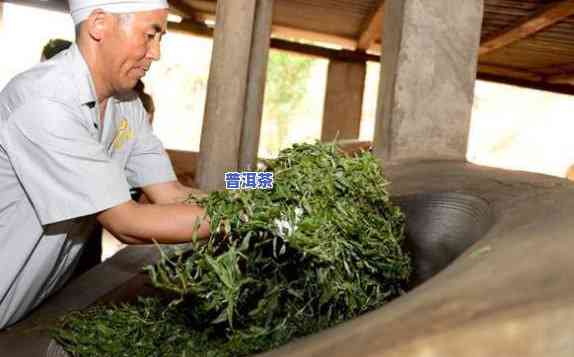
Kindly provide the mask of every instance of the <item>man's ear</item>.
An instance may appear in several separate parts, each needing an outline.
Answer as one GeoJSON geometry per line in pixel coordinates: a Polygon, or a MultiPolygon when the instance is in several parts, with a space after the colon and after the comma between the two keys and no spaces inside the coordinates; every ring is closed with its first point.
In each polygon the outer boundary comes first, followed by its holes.
{"type": "Polygon", "coordinates": [[[104,36],[106,28],[109,24],[110,19],[107,13],[100,9],[95,9],[86,20],[85,25],[88,33],[91,38],[97,41],[101,41],[104,36]]]}

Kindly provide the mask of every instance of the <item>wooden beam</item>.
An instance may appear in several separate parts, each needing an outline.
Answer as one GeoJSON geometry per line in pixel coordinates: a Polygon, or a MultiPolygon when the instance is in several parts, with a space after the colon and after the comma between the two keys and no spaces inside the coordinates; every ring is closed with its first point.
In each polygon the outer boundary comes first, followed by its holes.
{"type": "Polygon", "coordinates": [[[212,0],[183,0],[193,8],[199,13],[207,13],[212,14],[214,18],[215,17],[216,7],[217,2],[212,0]]]}
{"type": "MultiPolygon", "coordinates": [[[[539,73],[501,66],[484,64],[479,64],[477,77],[479,79],[534,89],[554,92],[562,94],[574,94],[574,70],[569,73],[562,73],[550,75],[546,75],[539,73]]],[[[568,68],[573,65],[565,65],[564,68],[568,68]]]]}
{"type": "Polygon", "coordinates": [[[561,94],[574,95],[574,86],[570,85],[562,84],[555,84],[539,81],[534,81],[522,79],[515,78],[511,78],[504,76],[486,73],[480,73],[480,71],[477,75],[477,79],[487,81],[498,83],[511,85],[525,88],[529,89],[533,89],[552,92],[561,94]]]}
{"type": "MultiPolygon", "coordinates": [[[[337,59],[343,61],[356,61],[360,62],[365,61],[372,61],[379,62],[380,56],[369,54],[362,52],[346,50],[338,50],[319,46],[300,43],[276,38],[272,38],[269,46],[273,49],[327,59],[337,59]]],[[[173,22],[168,23],[168,30],[173,31],[191,34],[202,37],[213,37],[213,29],[203,24],[185,20],[179,23],[173,22]]]]}
{"type": "Polygon", "coordinates": [[[549,76],[545,78],[545,81],[552,84],[565,84],[574,85],[574,73],[563,73],[565,74],[560,74],[549,76]]]}
{"type": "Polygon", "coordinates": [[[479,50],[479,55],[483,56],[495,50],[509,45],[513,43],[536,33],[557,23],[574,14],[574,0],[563,0],[559,2],[555,2],[544,7],[538,12],[499,34],[493,36],[482,43],[479,50]]]}
{"type": "Polygon", "coordinates": [[[534,69],[535,72],[540,74],[546,77],[556,75],[574,73],[574,62],[568,62],[570,63],[565,63],[559,64],[543,67],[539,67],[534,69]]]}
{"type": "Polygon", "coordinates": [[[354,50],[357,45],[357,41],[353,38],[328,34],[300,29],[285,26],[273,25],[272,30],[272,37],[281,38],[288,40],[303,40],[315,42],[326,43],[333,45],[339,46],[344,49],[354,50]]]}
{"type": "Polygon", "coordinates": [[[501,66],[495,65],[491,65],[479,64],[478,68],[477,79],[526,88],[553,92],[561,94],[574,95],[574,73],[567,73],[548,76],[538,73],[501,66]]]}
{"type": "Polygon", "coordinates": [[[527,80],[532,81],[542,81],[544,77],[539,74],[523,70],[507,67],[497,65],[479,64],[478,67],[478,73],[488,74],[492,75],[509,77],[510,78],[527,80]]]}
{"type": "Polygon", "coordinates": [[[380,39],[382,35],[382,26],[383,22],[384,6],[385,0],[379,0],[379,4],[377,8],[366,23],[362,27],[362,28],[357,44],[357,50],[367,50],[374,44],[375,40],[380,39]]]}
{"type": "Polygon", "coordinates": [[[284,51],[316,57],[350,62],[379,61],[380,57],[362,52],[345,50],[336,50],[328,48],[294,42],[278,39],[271,39],[271,48],[284,51]]]}
{"type": "Polygon", "coordinates": [[[564,63],[566,64],[555,65],[535,70],[543,76],[543,81],[553,84],[569,84],[574,85],[574,63],[564,63]]]}
{"type": "Polygon", "coordinates": [[[197,10],[192,7],[182,0],[168,0],[170,7],[174,9],[183,15],[184,15],[184,17],[189,19],[193,21],[197,21],[199,20],[197,12],[197,10]]]}
{"type": "Polygon", "coordinates": [[[562,94],[574,95],[574,86],[569,84],[574,84],[574,72],[569,75],[565,73],[556,75],[546,76],[542,74],[507,67],[491,65],[479,64],[478,69],[477,78],[484,81],[506,84],[524,88],[540,90],[562,94]]]}
{"type": "MultiPolygon", "coordinates": [[[[302,40],[328,44],[334,46],[338,46],[344,49],[354,50],[357,45],[357,40],[351,37],[340,36],[302,29],[279,25],[272,25],[272,29],[271,36],[275,38],[279,38],[292,41],[295,40],[302,40]]],[[[201,11],[196,11],[196,21],[215,21],[215,14],[201,11]]]]}
{"type": "Polygon", "coordinates": [[[256,0],[218,0],[217,5],[217,19],[214,34],[213,48],[211,62],[200,147],[200,159],[198,164],[197,182],[200,188],[208,192],[224,188],[224,173],[229,172],[234,172],[238,170],[241,137],[242,134],[249,72],[256,4],[256,0]]]}
{"type": "Polygon", "coordinates": [[[213,34],[214,32],[213,28],[209,27],[202,23],[195,22],[190,20],[183,20],[180,22],[168,22],[168,31],[179,32],[187,34],[196,35],[194,36],[213,38],[213,34]]]}

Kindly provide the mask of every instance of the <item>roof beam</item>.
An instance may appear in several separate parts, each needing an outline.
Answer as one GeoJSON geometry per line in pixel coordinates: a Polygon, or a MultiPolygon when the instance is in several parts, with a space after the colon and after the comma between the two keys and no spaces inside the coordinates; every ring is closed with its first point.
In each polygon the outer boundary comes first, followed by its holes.
{"type": "Polygon", "coordinates": [[[574,62],[569,62],[571,63],[566,63],[554,65],[549,66],[535,69],[537,73],[540,73],[541,75],[548,76],[556,75],[561,74],[574,73],[574,62]]]}
{"type": "Polygon", "coordinates": [[[574,63],[564,63],[566,64],[557,65],[539,69],[537,71],[544,77],[543,80],[550,83],[557,84],[567,84],[574,85],[574,63]]]}
{"type": "Polygon", "coordinates": [[[543,76],[536,73],[531,72],[514,68],[496,65],[479,64],[477,69],[478,73],[485,74],[501,76],[507,77],[515,79],[519,79],[533,81],[543,81],[543,76]]]}
{"type": "Polygon", "coordinates": [[[320,42],[339,46],[345,49],[350,49],[354,50],[357,46],[357,41],[353,38],[346,37],[305,30],[284,26],[276,25],[272,25],[272,36],[287,39],[302,39],[315,42],[320,42]]]}
{"type": "Polygon", "coordinates": [[[529,71],[504,66],[483,64],[479,64],[478,69],[477,78],[483,80],[512,85],[533,89],[549,91],[562,94],[574,95],[574,72],[552,75],[546,75],[529,71]]]}
{"type": "MultiPolygon", "coordinates": [[[[353,51],[341,49],[341,50],[306,44],[275,38],[271,39],[270,47],[274,49],[316,57],[330,59],[336,59],[344,61],[379,61],[379,56],[369,54],[362,52],[353,51]]],[[[168,30],[190,34],[203,37],[213,37],[213,29],[203,24],[194,22],[189,20],[185,20],[179,23],[173,22],[169,22],[168,26],[168,30]]]]}
{"type": "Polygon", "coordinates": [[[574,95],[574,86],[570,85],[560,84],[553,84],[545,82],[527,80],[523,79],[505,77],[500,75],[496,75],[487,73],[483,73],[479,72],[477,75],[477,79],[482,80],[516,86],[525,88],[532,89],[547,91],[557,93],[570,95],[574,95]]]}
{"type": "Polygon", "coordinates": [[[479,55],[483,56],[495,50],[509,45],[513,43],[536,33],[574,14],[574,0],[563,0],[548,5],[544,7],[539,11],[510,28],[484,41],[481,45],[479,51],[479,55]]]}
{"type": "Polygon", "coordinates": [[[212,38],[214,32],[213,28],[209,27],[202,23],[186,19],[179,22],[168,22],[168,31],[180,32],[197,36],[201,37],[205,37],[212,38]]]}
{"type": "Polygon", "coordinates": [[[563,74],[559,74],[546,77],[545,79],[548,83],[557,84],[565,84],[574,85],[574,73],[565,73],[563,74]]]}
{"type": "Polygon", "coordinates": [[[216,11],[217,1],[209,0],[210,1],[202,0],[182,0],[184,1],[188,4],[195,9],[200,12],[206,13],[215,14],[216,11]]]}
{"type": "Polygon", "coordinates": [[[384,10],[384,6],[385,0],[381,0],[377,8],[374,13],[370,16],[369,20],[363,25],[357,44],[357,49],[365,51],[371,47],[377,39],[381,38],[383,20],[384,10]]]}
{"type": "Polygon", "coordinates": [[[273,49],[316,57],[350,62],[379,61],[380,57],[362,52],[346,50],[338,50],[317,46],[293,42],[275,38],[272,37],[270,47],[273,49]]]}
{"type": "MultiPolygon", "coordinates": [[[[338,46],[345,49],[353,50],[357,47],[357,42],[354,38],[317,32],[279,25],[272,25],[272,37],[279,37],[287,40],[300,39],[308,41],[317,42],[338,46]]],[[[215,21],[215,14],[198,11],[196,13],[196,19],[191,21],[195,22],[215,21]]],[[[170,23],[170,28],[174,29],[176,28],[175,23],[170,23]]]]}
{"type": "Polygon", "coordinates": [[[193,7],[189,5],[183,0],[168,0],[170,7],[174,9],[178,12],[185,16],[185,18],[189,19],[193,21],[197,21],[199,20],[198,13],[193,7]]]}

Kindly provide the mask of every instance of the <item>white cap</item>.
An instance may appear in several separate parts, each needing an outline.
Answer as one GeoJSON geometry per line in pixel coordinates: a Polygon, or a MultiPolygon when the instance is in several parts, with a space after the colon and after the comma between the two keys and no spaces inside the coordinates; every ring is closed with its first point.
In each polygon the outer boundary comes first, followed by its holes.
{"type": "Polygon", "coordinates": [[[94,9],[102,9],[103,11],[115,13],[126,13],[144,11],[148,11],[160,9],[164,9],[169,7],[167,0],[69,0],[69,5],[70,11],[74,24],[78,24],[88,18],[94,9]]]}

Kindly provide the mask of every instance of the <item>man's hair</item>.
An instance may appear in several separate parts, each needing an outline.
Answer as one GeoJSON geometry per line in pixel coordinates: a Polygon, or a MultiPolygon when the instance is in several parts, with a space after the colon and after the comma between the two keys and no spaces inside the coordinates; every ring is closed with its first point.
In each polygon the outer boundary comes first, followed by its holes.
{"type": "Polygon", "coordinates": [[[142,103],[145,110],[148,114],[150,119],[150,124],[153,119],[155,111],[155,106],[153,100],[153,99],[150,95],[145,92],[145,86],[142,80],[140,78],[136,84],[134,88],[134,90],[138,96],[142,103]]]}
{"type": "MultiPolygon", "coordinates": [[[[120,23],[120,27],[127,27],[131,22],[133,18],[133,13],[120,13],[118,14],[114,14],[114,15],[118,20],[119,25],[120,23]]],[[[81,27],[84,22],[84,21],[81,22],[75,25],[75,29],[76,41],[79,39],[80,31],[81,31],[81,27]]]]}
{"type": "Polygon", "coordinates": [[[42,60],[48,60],[56,55],[62,51],[67,49],[71,46],[72,42],[62,39],[57,38],[55,39],[50,39],[44,47],[42,51],[42,60]]]}

